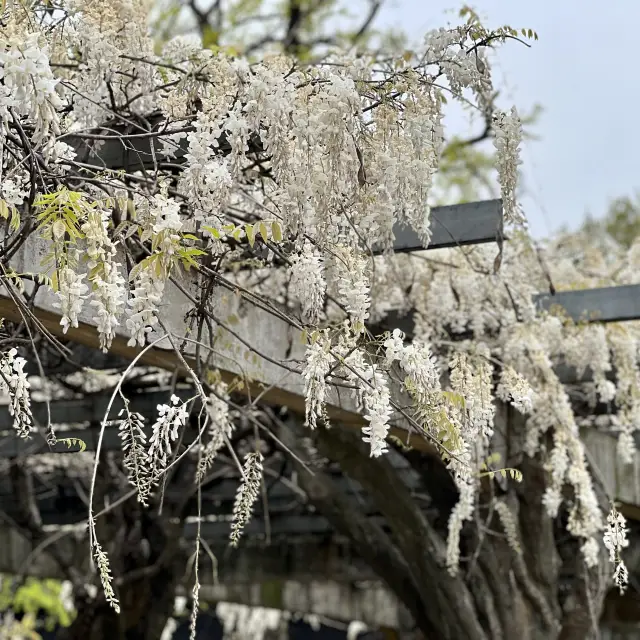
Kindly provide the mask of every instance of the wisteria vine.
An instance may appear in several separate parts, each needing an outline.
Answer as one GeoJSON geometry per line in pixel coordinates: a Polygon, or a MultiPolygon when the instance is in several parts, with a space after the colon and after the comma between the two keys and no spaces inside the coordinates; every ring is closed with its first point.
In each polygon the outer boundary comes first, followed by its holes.
{"type": "MultiPolygon", "coordinates": [[[[442,451],[461,495],[450,517],[446,564],[453,574],[458,570],[462,526],[472,518],[477,497],[478,473],[491,451],[497,400],[526,415],[526,454],[534,456],[547,446],[548,483],[543,501],[549,517],[555,517],[572,487],[567,528],[580,542],[587,566],[598,564],[602,536],[616,566],[614,580],[623,588],[628,574],[619,554],[624,545],[624,517],[614,509],[605,525],[569,392],[553,368],[560,361],[593,375],[583,386],[592,401],[616,402],[620,463],[629,463],[634,453],[633,434],[640,422],[638,327],[634,324],[602,326],[570,323],[555,314],[538,315],[531,297],[553,282],[562,287],[634,281],[638,273],[639,241],[607,262],[590,254],[577,259],[558,241],[543,260],[529,236],[517,197],[522,125],[516,109],[495,109],[488,50],[514,37],[511,28],[488,30],[475,22],[426,34],[421,50],[382,60],[333,52],[321,62],[303,64],[279,55],[255,62],[195,46],[191,40],[177,36],[157,55],[147,28],[145,2],[134,0],[97,3],[63,0],[52,11],[16,0],[6,0],[0,25],[0,213],[7,221],[2,244],[3,283],[14,292],[35,281],[56,297],[64,333],[90,321],[105,352],[119,334],[139,348],[163,328],[163,301],[170,284],[186,274],[198,285],[200,314],[211,312],[207,281],[215,279],[250,304],[262,304],[307,336],[306,362],[295,372],[303,379],[307,426],[313,429],[329,422],[326,406],[334,385],[347,386],[356,395],[367,423],[361,435],[375,457],[389,450],[389,428],[408,397],[403,423],[442,451]],[[447,98],[470,103],[491,122],[497,175],[509,239],[497,252],[495,245],[403,255],[392,253],[394,224],[410,225],[427,246],[435,180],[445,140],[443,121],[447,98]],[[144,139],[152,148],[144,166],[110,168],[95,161],[113,140],[129,145],[144,139]],[[37,237],[48,247],[39,272],[20,274],[12,269],[17,249],[37,237]],[[396,331],[374,336],[375,326],[392,311],[416,310],[413,336],[396,331]],[[385,248],[372,258],[373,246],[385,248]]],[[[145,417],[125,410],[119,425],[128,476],[144,504],[165,471],[190,411],[175,395],[169,405],[161,405],[148,442],[143,429],[145,417]]],[[[198,454],[197,482],[203,479],[233,431],[228,386],[217,381],[203,399],[210,421],[198,454]]],[[[24,361],[13,348],[2,357],[0,372],[19,436],[28,437],[34,429],[24,361]]],[[[247,453],[230,537],[236,545],[259,491],[263,456],[247,453]]],[[[105,553],[95,539],[95,552],[109,601],[117,608],[105,553]]],[[[509,522],[506,507],[500,506],[502,522],[509,522]]]]}

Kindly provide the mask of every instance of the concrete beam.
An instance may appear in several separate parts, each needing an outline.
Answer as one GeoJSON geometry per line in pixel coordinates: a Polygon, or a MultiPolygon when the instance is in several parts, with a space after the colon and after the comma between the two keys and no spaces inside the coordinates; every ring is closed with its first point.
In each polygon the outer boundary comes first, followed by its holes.
{"type": "Polygon", "coordinates": [[[582,430],[581,436],[589,455],[589,464],[594,466],[594,472],[597,480],[603,482],[608,493],[629,507],[626,512],[635,519],[639,519],[640,513],[640,454],[637,450],[630,465],[622,465],[617,457],[617,438],[592,428],[582,430]],[[635,506],[635,510],[631,510],[635,506]]]}
{"type": "MultiPolygon", "coordinates": [[[[248,305],[226,289],[218,286],[212,296],[214,317],[227,327],[217,326],[210,337],[205,329],[202,336],[202,343],[214,345],[210,366],[219,370],[224,381],[228,383],[240,379],[244,382],[244,393],[251,398],[259,396],[263,402],[277,406],[288,406],[294,413],[305,414],[304,381],[295,362],[304,361],[306,348],[300,331],[292,327],[277,315],[254,305],[248,305]]],[[[59,339],[72,341],[93,349],[99,348],[99,339],[94,325],[92,308],[86,305],[81,314],[79,326],[63,334],[55,294],[42,287],[35,296],[33,313],[43,329],[59,339]]],[[[183,275],[177,277],[177,284],[167,283],[159,315],[162,323],[173,336],[176,344],[180,344],[185,337],[192,338],[184,316],[193,306],[188,295],[197,296],[198,283],[183,275]]],[[[365,424],[352,394],[333,387],[328,398],[328,413],[336,422],[358,428],[365,424]]],[[[39,273],[41,260],[47,251],[46,241],[31,236],[10,263],[13,268],[20,273],[39,273]]],[[[140,357],[139,364],[159,367],[171,371],[184,371],[183,364],[166,339],[140,357]]],[[[113,342],[110,354],[130,361],[140,354],[141,348],[127,346],[129,335],[123,320],[119,332],[113,342]]],[[[23,322],[23,311],[16,306],[10,296],[0,297],[0,316],[15,322],[23,322]]],[[[195,344],[187,342],[184,352],[187,364],[195,369],[195,344]]]]}
{"type": "Polygon", "coordinates": [[[330,619],[346,621],[359,620],[372,627],[398,628],[402,621],[402,609],[392,592],[379,582],[345,583],[331,580],[325,581],[301,581],[293,579],[264,583],[223,583],[217,586],[205,585],[201,591],[201,599],[210,602],[225,602],[254,607],[263,607],[301,613],[324,616],[330,619]]]}

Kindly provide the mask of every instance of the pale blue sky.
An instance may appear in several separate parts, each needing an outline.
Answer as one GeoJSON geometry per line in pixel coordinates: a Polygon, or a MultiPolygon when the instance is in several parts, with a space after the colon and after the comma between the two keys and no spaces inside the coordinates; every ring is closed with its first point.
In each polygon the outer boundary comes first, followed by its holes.
{"type": "MultiPolygon", "coordinates": [[[[530,49],[515,42],[505,45],[499,53],[494,68],[496,83],[504,88],[499,105],[507,108],[513,103],[526,110],[537,102],[545,108],[536,130],[542,139],[525,143],[523,171],[527,195],[523,202],[535,236],[547,235],[563,224],[576,227],[587,211],[597,216],[603,214],[610,199],[620,195],[632,195],[640,186],[640,139],[639,118],[640,84],[637,71],[640,46],[637,33],[640,22],[640,0],[610,0],[605,4],[574,0],[467,0],[486,20],[487,26],[508,24],[516,28],[526,27],[536,30],[540,38],[530,49]]],[[[450,0],[386,0],[377,25],[401,27],[411,38],[419,38],[428,30],[455,20],[454,15],[445,11],[460,7],[450,0]]],[[[448,125],[466,128],[466,122],[461,120],[448,125]]]]}

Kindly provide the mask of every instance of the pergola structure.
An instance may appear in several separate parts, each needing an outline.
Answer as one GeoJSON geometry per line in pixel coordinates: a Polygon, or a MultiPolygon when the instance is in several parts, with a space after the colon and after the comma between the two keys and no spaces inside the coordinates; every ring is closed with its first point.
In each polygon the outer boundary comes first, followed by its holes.
{"type": "MultiPolygon", "coordinates": [[[[266,496],[246,530],[247,544],[236,558],[242,567],[253,566],[255,584],[272,585],[272,603],[289,606],[283,595],[286,581],[301,577],[351,584],[376,577],[367,567],[351,558],[353,553],[328,522],[311,507],[304,491],[295,482],[295,468],[276,447],[268,451],[265,474],[266,496]],[[268,560],[254,546],[270,542],[275,548],[295,538],[301,546],[295,554],[275,552],[286,559],[276,569],[261,574],[260,565],[268,560]],[[326,569],[304,566],[310,552],[319,555],[326,569]],[[350,558],[349,567],[358,566],[351,575],[338,575],[338,565],[344,565],[345,556],[350,558]]],[[[289,417],[304,414],[303,382],[300,373],[284,367],[279,363],[303,361],[304,347],[300,332],[260,305],[243,308],[227,288],[220,285],[214,314],[222,337],[211,364],[219,369],[225,382],[241,376],[251,397],[260,396],[261,402],[278,408],[287,407],[289,417]],[[240,354],[250,348],[258,357],[238,364],[240,354]]],[[[138,357],[138,364],[184,373],[184,365],[165,340],[146,352],[128,346],[126,332],[116,337],[109,354],[100,354],[98,336],[88,312],[79,327],[62,334],[52,294],[40,290],[35,297],[31,318],[41,329],[68,342],[69,354],[65,359],[43,350],[41,361],[46,373],[71,371],[77,365],[99,369],[122,368],[138,357]]],[[[494,200],[432,209],[433,239],[428,249],[503,241],[501,201],[494,200]]],[[[575,321],[614,322],[640,319],[640,285],[542,294],[536,298],[540,310],[562,309],[575,321]]],[[[101,422],[115,420],[122,405],[118,398],[107,415],[110,394],[101,394],[34,404],[34,418],[41,424],[47,423],[50,408],[52,424],[69,426],[60,436],[81,439],[89,452],[96,449],[101,422]]],[[[52,527],[82,523],[88,513],[81,485],[61,469],[35,478],[34,493],[42,524],[52,527]]],[[[623,505],[626,516],[640,519],[640,457],[631,468],[621,469],[615,464],[615,440],[610,435],[593,431],[585,435],[592,463],[623,505]]],[[[223,473],[207,482],[202,491],[202,536],[220,558],[228,559],[223,549],[229,534],[229,520],[237,486],[233,475],[223,473]]],[[[151,138],[130,136],[122,142],[110,141],[97,154],[77,141],[81,154],[76,164],[80,170],[120,169],[131,173],[149,165],[151,138]]],[[[185,277],[166,286],[165,328],[180,341],[190,330],[184,316],[198,294],[196,284],[185,277]]],[[[50,453],[43,438],[25,442],[12,436],[8,411],[1,408],[0,427],[5,433],[0,443],[0,458],[15,458],[50,453]]],[[[386,525],[362,487],[341,474],[336,464],[326,468],[341,493],[362,505],[367,517],[386,525]]],[[[364,421],[354,401],[333,390],[329,400],[328,415],[345,428],[360,428],[364,421]]],[[[168,399],[169,389],[151,386],[139,391],[128,389],[131,409],[147,416],[168,399]]],[[[31,236],[12,260],[11,266],[18,272],[37,272],[44,251],[43,241],[31,236]]],[[[421,500],[419,477],[402,456],[391,453],[390,459],[407,491],[421,500]]],[[[9,519],[22,508],[11,482],[0,480],[0,501],[9,519]]],[[[0,299],[0,316],[19,323],[25,313],[15,302],[15,293],[9,290],[0,299]]],[[[416,234],[397,228],[394,250],[407,252],[425,249],[416,234]]],[[[117,451],[120,443],[116,427],[108,426],[103,430],[102,451],[117,451]]],[[[425,440],[410,437],[400,424],[391,432],[424,453],[431,449],[425,440]]],[[[389,315],[388,328],[399,326],[410,337],[413,323],[411,315],[389,315]]],[[[18,573],[34,570],[5,557],[0,570],[18,573]]],[[[185,361],[191,367],[196,350],[186,342],[185,361]]],[[[186,537],[194,536],[195,523],[188,520],[184,524],[186,537]]],[[[515,418],[505,408],[497,419],[506,422],[515,418]]],[[[183,399],[193,394],[179,385],[175,393],[183,399]]],[[[248,428],[239,432],[237,444],[253,432],[248,428]]],[[[194,428],[185,434],[185,444],[196,437],[194,428]]],[[[568,383],[576,380],[569,370],[562,372],[568,383]]],[[[60,443],[55,451],[67,456],[70,452],[60,443]]],[[[234,588],[222,582],[228,598],[234,588]]],[[[440,459],[434,458],[432,471],[436,474],[440,459]]],[[[190,514],[196,516],[194,500],[189,506],[190,514]]],[[[424,496],[425,511],[431,505],[424,496]]]]}

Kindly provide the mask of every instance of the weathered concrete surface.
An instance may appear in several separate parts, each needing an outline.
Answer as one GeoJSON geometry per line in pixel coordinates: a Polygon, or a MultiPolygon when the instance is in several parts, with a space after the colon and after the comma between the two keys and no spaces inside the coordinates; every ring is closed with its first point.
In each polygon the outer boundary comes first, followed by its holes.
{"type": "Polygon", "coordinates": [[[401,625],[402,613],[397,601],[391,592],[378,582],[370,582],[354,584],[326,581],[315,581],[303,582],[292,579],[276,582],[259,584],[251,582],[226,584],[215,587],[208,585],[202,587],[201,597],[204,601],[215,602],[222,601],[253,606],[266,607],[294,612],[319,615],[343,621],[359,620],[369,625],[397,628],[401,625]]]}
{"type": "MultiPolygon", "coordinates": [[[[596,477],[596,481],[602,481],[608,493],[624,504],[637,507],[640,516],[640,453],[636,452],[631,465],[624,465],[618,460],[616,451],[617,439],[611,435],[591,428],[582,430],[582,437],[589,455],[589,464],[594,467],[593,471],[596,477]]],[[[635,519],[640,519],[637,515],[635,519]]]]}

